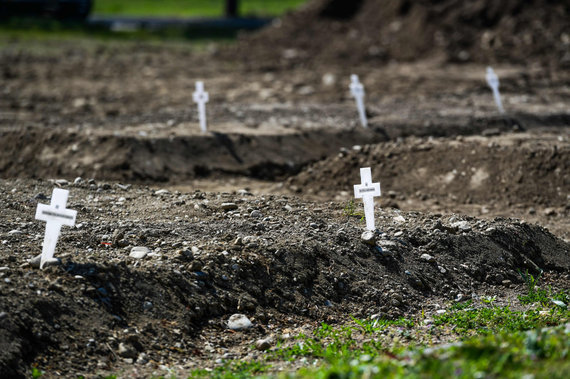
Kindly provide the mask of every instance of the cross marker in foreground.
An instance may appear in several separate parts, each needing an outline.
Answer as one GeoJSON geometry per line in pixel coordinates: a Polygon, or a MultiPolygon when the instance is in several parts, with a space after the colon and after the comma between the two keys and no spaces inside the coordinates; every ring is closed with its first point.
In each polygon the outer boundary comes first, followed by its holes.
{"type": "Polygon", "coordinates": [[[201,81],[196,81],[196,90],[193,94],[193,98],[194,102],[198,104],[199,118],[201,130],[205,133],[207,131],[206,110],[206,104],[209,100],[209,93],[204,91],[204,83],[201,81]]]}
{"type": "Polygon", "coordinates": [[[358,76],[353,74],[351,78],[350,90],[353,97],[355,98],[362,126],[366,128],[367,126],[367,118],[364,105],[364,98],[365,94],[364,87],[359,81],[358,76]]]}
{"type": "Polygon", "coordinates": [[[354,185],[355,198],[362,198],[364,203],[365,216],[367,229],[373,231],[375,230],[374,212],[374,197],[381,196],[380,183],[372,183],[371,168],[360,168],[361,181],[361,185],[354,185]]]}
{"type": "Polygon", "coordinates": [[[487,83],[491,88],[493,92],[495,102],[501,114],[504,114],[505,112],[502,104],[501,97],[499,90],[499,80],[492,67],[487,67],[486,78],[487,83]]]}
{"type": "Polygon", "coordinates": [[[53,258],[57,241],[59,236],[62,225],[73,226],[75,222],[77,211],[66,209],[66,205],[69,191],[55,188],[53,191],[50,205],[38,204],[35,217],[37,219],[46,222],[46,228],[41,257],[40,270],[46,261],[53,258]]]}

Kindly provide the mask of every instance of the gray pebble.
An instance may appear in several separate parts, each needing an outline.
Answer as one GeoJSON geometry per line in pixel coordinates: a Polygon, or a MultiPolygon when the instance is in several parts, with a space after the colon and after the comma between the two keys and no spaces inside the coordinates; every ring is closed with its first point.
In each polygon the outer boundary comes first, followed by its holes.
{"type": "Polygon", "coordinates": [[[245,315],[241,314],[233,314],[229,319],[227,323],[228,328],[234,330],[240,330],[249,328],[253,325],[251,321],[245,315]]]}
{"type": "Polygon", "coordinates": [[[257,350],[264,351],[270,349],[272,345],[272,341],[273,342],[271,338],[265,338],[267,339],[263,339],[257,340],[255,345],[257,350]]]}
{"type": "Polygon", "coordinates": [[[133,359],[137,358],[138,354],[136,350],[131,346],[122,342],[119,345],[118,351],[118,355],[124,358],[129,358],[133,359]]]}
{"type": "Polygon", "coordinates": [[[263,217],[262,211],[261,213],[259,210],[254,210],[250,213],[250,217],[255,218],[259,218],[263,217]]]}
{"type": "MultiPolygon", "coordinates": [[[[41,254],[39,254],[39,255],[33,258],[28,261],[31,267],[36,268],[40,268],[41,258],[41,254]]],[[[62,264],[60,260],[56,258],[51,258],[45,261],[44,262],[44,267],[54,266],[62,264]]]]}
{"type": "Polygon", "coordinates": [[[424,253],[424,254],[421,255],[420,258],[421,259],[425,261],[430,262],[430,263],[435,261],[435,258],[433,256],[424,253]]]}
{"type": "Polygon", "coordinates": [[[129,256],[136,259],[142,259],[146,257],[150,252],[150,249],[146,247],[133,247],[130,252],[129,256]]]}
{"type": "Polygon", "coordinates": [[[238,207],[237,204],[233,203],[229,202],[231,203],[223,203],[221,204],[221,208],[225,211],[235,210],[239,208],[238,207]]]}
{"type": "Polygon", "coordinates": [[[368,245],[374,246],[376,242],[376,237],[374,233],[375,232],[370,231],[366,230],[368,231],[363,232],[361,236],[361,241],[364,243],[368,245]]]}

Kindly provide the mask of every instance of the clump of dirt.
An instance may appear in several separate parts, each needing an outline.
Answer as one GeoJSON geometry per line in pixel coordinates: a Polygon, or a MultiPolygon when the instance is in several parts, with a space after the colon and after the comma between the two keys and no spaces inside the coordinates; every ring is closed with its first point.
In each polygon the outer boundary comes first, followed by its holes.
{"type": "Polygon", "coordinates": [[[442,55],[447,61],[457,62],[506,63],[526,63],[530,60],[558,66],[570,65],[570,42],[570,4],[554,0],[511,0],[507,1],[481,0],[464,1],[450,0],[424,0],[420,1],[402,0],[315,0],[304,8],[287,16],[261,32],[245,37],[239,47],[231,52],[241,52],[241,56],[251,64],[269,68],[276,65],[323,64],[337,63],[354,64],[385,62],[390,60],[407,61],[442,55]]]}
{"type": "Polygon", "coordinates": [[[537,274],[542,270],[565,281],[570,267],[570,245],[537,226],[506,218],[489,221],[466,216],[430,214],[385,209],[377,211],[376,243],[365,243],[361,240],[364,224],[340,203],[311,203],[292,197],[254,196],[245,191],[234,193],[175,192],[89,181],[70,186],[71,194],[68,207],[79,211],[76,227],[64,229],[56,251],[63,264],[40,270],[29,267],[27,260],[40,252],[43,224],[32,219],[37,202],[48,202],[53,184],[46,182],[20,180],[0,182],[0,189],[5,195],[0,200],[4,221],[0,226],[0,320],[0,372],[10,377],[24,377],[32,365],[55,375],[106,374],[127,370],[150,373],[161,367],[180,367],[186,371],[226,357],[227,349],[239,345],[233,359],[247,358],[252,338],[275,333],[294,324],[343,321],[350,315],[367,318],[373,314],[391,318],[414,313],[433,302],[438,304],[480,296],[524,293],[524,286],[519,271],[537,274]],[[249,330],[229,334],[225,323],[233,313],[244,313],[255,325],[249,330]],[[149,248],[147,256],[139,260],[128,255],[134,245],[149,248]]]}

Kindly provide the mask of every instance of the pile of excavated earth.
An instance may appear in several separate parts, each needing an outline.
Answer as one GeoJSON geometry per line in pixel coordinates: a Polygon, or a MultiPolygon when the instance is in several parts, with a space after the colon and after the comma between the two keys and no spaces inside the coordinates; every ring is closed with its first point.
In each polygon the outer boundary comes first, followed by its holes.
{"type": "Polygon", "coordinates": [[[497,304],[508,304],[526,291],[521,272],[541,277],[541,285],[557,290],[570,289],[570,137],[569,6],[560,1],[363,1],[316,0],[258,33],[243,37],[234,47],[211,47],[201,52],[178,45],[112,43],[78,46],[68,41],[10,41],[0,49],[0,298],[0,377],[29,377],[33,366],[49,377],[116,375],[122,377],[184,375],[198,368],[211,368],[231,359],[251,360],[264,353],[250,347],[263,340],[263,349],[275,349],[275,341],[292,344],[291,336],[309,333],[323,322],[342,325],[352,317],[408,318],[423,312],[429,317],[460,301],[496,296],[497,304]],[[67,208],[78,212],[75,226],[62,228],[54,259],[40,271],[39,261],[46,224],[34,218],[38,204],[50,204],[53,188],[70,190],[67,208]],[[371,167],[373,180],[381,183],[382,196],[375,199],[376,231],[366,233],[361,200],[353,198],[353,185],[360,183],[359,168],[371,167]],[[196,80],[203,80],[210,95],[208,133],[201,133],[192,94],[196,80]],[[365,87],[369,129],[362,128],[348,86],[351,73],[357,73],[365,87]],[[496,64],[506,115],[499,114],[484,79],[486,64],[496,64]]]}

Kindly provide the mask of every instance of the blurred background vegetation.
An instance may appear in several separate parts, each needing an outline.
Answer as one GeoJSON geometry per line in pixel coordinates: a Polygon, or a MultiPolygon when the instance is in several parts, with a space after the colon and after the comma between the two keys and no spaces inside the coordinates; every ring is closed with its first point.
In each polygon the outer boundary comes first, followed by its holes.
{"type": "MultiPolygon", "coordinates": [[[[134,16],[187,17],[222,17],[225,13],[227,0],[123,0],[119,1],[115,0],[95,0],[92,15],[134,16]]],[[[240,16],[248,16],[271,17],[278,16],[306,2],[306,0],[238,0],[240,16]]]]}

